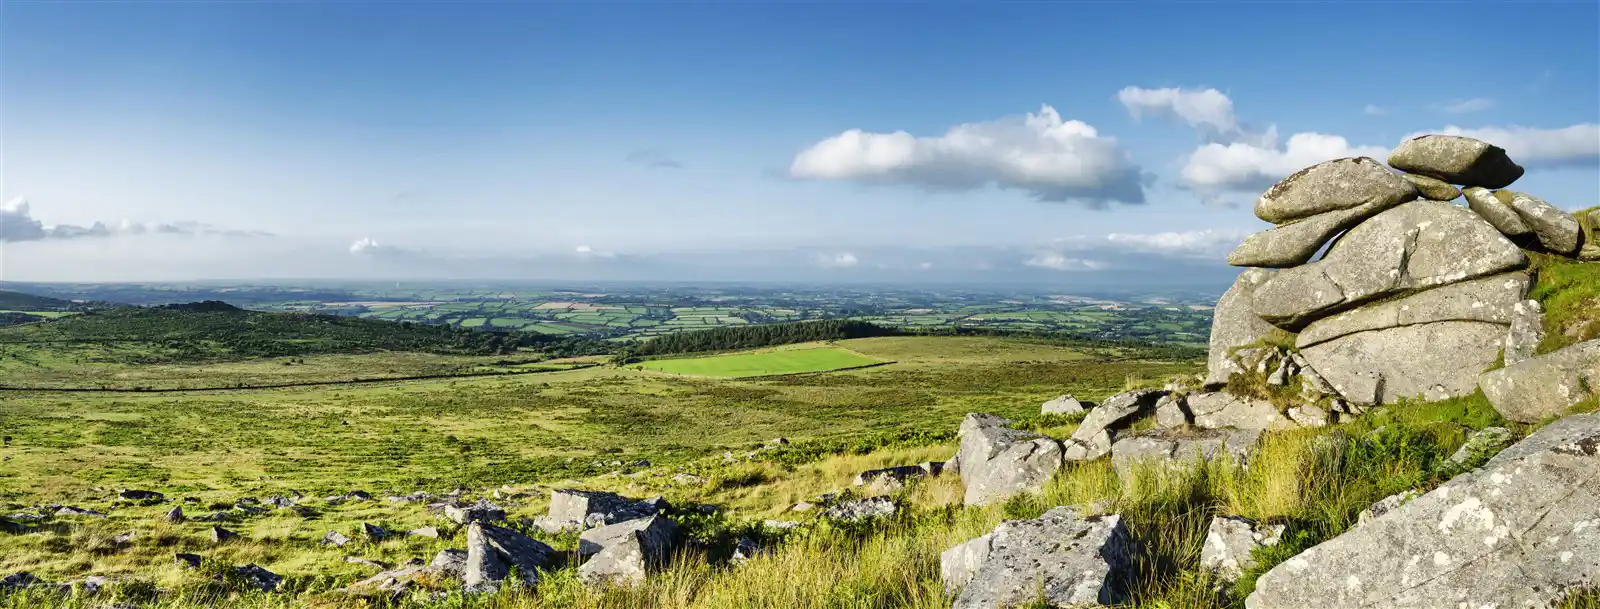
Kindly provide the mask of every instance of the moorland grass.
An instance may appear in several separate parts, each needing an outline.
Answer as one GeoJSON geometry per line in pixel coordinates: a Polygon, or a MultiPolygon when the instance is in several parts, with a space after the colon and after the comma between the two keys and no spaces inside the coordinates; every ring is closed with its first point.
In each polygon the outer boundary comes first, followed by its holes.
{"type": "Polygon", "coordinates": [[[757,352],[682,358],[651,360],[639,363],[634,366],[653,371],[692,376],[734,378],[820,372],[873,365],[883,362],[843,348],[823,346],[809,346],[805,348],[775,349],[757,352]]]}

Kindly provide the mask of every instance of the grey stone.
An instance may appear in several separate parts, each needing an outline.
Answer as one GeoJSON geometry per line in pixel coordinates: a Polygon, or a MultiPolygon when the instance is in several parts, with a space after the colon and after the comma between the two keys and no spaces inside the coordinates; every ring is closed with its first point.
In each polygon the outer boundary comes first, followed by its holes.
{"type": "Polygon", "coordinates": [[[106,514],[94,510],[81,508],[74,506],[63,506],[54,511],[54,516],[82,516],[98,518],[107,518],[106,514]]]}
{"type": "Polygon", "coordinates": [[[361,525],[361,531],[363,536],[372,542],[379,542],[391,537],[393,533],[382,527],[363,522],[361,525]]]}
{"type": "Polygon", "coordinates": [[[186,519],[181,506],[175,506],[165,514],[163,518],[167,522],[176,524],[184,522],[186,519]]]}
{"type": "Polygon", "coordinates": [[[1531,283],[1527,272],[1513,272],[1470,280],[1431,289],[1393,300],[1371,304],[1315,321],[1304,328],[1296,338],[1296,346],[1301,349],[1354,333],[1444,321],[1475,321],[1510,325],[1516,317],[1516,306],[1527,294],[1531,283]]]}
{"type": "Polygon", "coordinates": [[[1157,427],[1164,429],[1181,427],[1192,423],[1192,417],[1189,412],[1184,395],[1176,393],[1169,393],[1158,400],[1155,409],[1155,418],[1157,427]]]}
{"type": "Polygon", "coordinates": [[[211,526],[209,532],[212,543],[223,543],[229,541],[238,537],[238,534],[230,530],[219,527],[211,526]]]}
{"type": "Polygon", "coordinates": [[[1230,428],[1264,430],[1277,430],[1292,429],[1297,426],[1272,404],[1264,400],[1236,395],[1224,392],[1190,394],[1186,400],[1196,426],[1209,429],[1230,428]]]}
{"type": "Polygon", "coordinates": [[[1062,395],[1058,397],[1043,403],[1041,409],[1041,414],[1074,414],[1083,412],[1088,408],[1081,402],[1070,395],[1062,395]]]}
{"type": "Polygon", "coordinates": [[[1247,372],[1230,357],[1230,352],[1257,343],[1276,330],[1273,326],[1255,314],[1253,307],[1253,294],[1258,287],[1272,277],[1277,271],[1266,269],[1246,269],[1239,276],[1233,285],[1221,298],[1213,311],[1213,319],[1209,341],[1208,370],[1205,382],[1208,386],[1225,384],[1231,375],[1247,372]]]}
{"type": "Polygon", "coordinates": [[[1516,212],[1537,238],[1541,246],[1548,251],[1570,256],[1578,252],[1583,236],[1582,227],[1576,217],[1538,198],[1521,192],[1501,191],[1495,193],[1496,198],[1506,204],[1516,212]]]}
{"type": "Polygon", "coordinates": [[[1419,193],[1416,186],[1390,171],[1374,159],[1362,157],[1337,159],[1317,164],[1291,175],[1270,188],[1259,198],[1255,206],[1255,216],[1265,221],[1278,224],[1331,211],[1371,206],[1386,207],[1415,199],[1419,193]]]}
{"type": "Polygon", "coordinates": [[[439,527],[431,526],[414,529],[406,532],[406,536],[411,537],[418,537],[439,538],[440,534],[439,527]]]}
{"type": "Polygon", "coordinates": [[[1250,235],[1228,256],[1229,265],[1247,267],[1287,268],[1306,263],[1336,235],[1387,209],[1394,207],[1404,201],[1387,198],[1352,208],[1325,212],[1284,224],[1250,235]]]}
{"type": "Polygon", "coordinates": [[[1388,160],[1389,165],[1402,171],[1431,177],[1453,184],[1491,188],[1505,188],[1523,175],[1524,169],[1509,158],[1504,149],[1473,138],[1447,135],[1424,135],[1406,141],[1394,150],[1388,160]]]}
{"type": "Polygon", "coordinates": [[[205,558],[197,554],[187,553],[174,553],[174,565],[182,569],[198,569],[205,558]]]}
{"type": "Polygon", "coordinates": [[[1247,466],[1251,449],[1258,443],[1262,431],[1258,429],[1175,429],[1141,432],[1120,437],[1113,446],[1112,463],[1118,474],[1125,477],[1131,475],[1137,467],[1156,467],[1180,470],[1190,468],[1201,462],[1214,460],[1226,455],[1234,466],[1247,466]]]}
{"type": "Polygon", "coordinates": [[[1277,273],[1257,288],[1252,297],[1252,308],[1259,317],[1286,329],[1296,330],[1319,318],[1373,300],[1522,268],[1529,263],[1522,250],[1479,216],[1466,209],[1448,203],[1420,200],[1394,207],[1348,231],[1321,260],[1277,273]]]}
{"type": "Polygon", "coordinates": [[[1068,461],[1083,461],[1097,459],[1110,453],[1116,429],[1135,416],[1153,412],[1158,401],[1169,392],[1161,390],[1134,390],[1115,395],[1106,399],[1104,403],[1091,410],[1070,438],[1064,444],[1064,458],[1068,461]]]}
{"type": "MultiPolygon", "coordinates": [[[[967,415],[959,430],[960,446],[958,454],[965,505],[982,505],[1005,499],[1019,492],[1038,492],[1062,466],[1062,445],[1055,440],[1042,435],[1009,428],[1010,420],[976,413],[967,415]]],[[[1104,407],[1091,410],[1090,420],[1104,407]]]]}
{"type": "Polygon", "coordinates": [[[1256,564],[1251,553],[1258,548],[1274,546],[1279,542],[1286,527],[1282,525],[1262,525],[1250,519],[1237,516],[1219,516],[1212,519],[1208,527],[1207,535],[1200,557],[1200,566],[1216,574],[1221,580],[1235,581],[1256,564]]]}
{"type": "Polygon", "coordinates": [[[513,530],[473,521],[467,527],[467,548],[462,570],[463,589],[469,592],[490,592],[500,589],[514,567],[521,578],[523,584],[531,588],[537,585],[540,579],[539,570],[550,562],[556,551],[545,544],[527,537],[513,530]]]}
{"type": "Polygon", "coordinates": [[[992,549],[991,542],[992,534],[986,534],[950,548],[940,554],[940,576],[946,593],[954,595],[970,582],[979,569],[988,558],[992,549]]]}
{"type": "Polygon", "coordinates": [[[1132,566],[1132,540],[1118,515],[1081,517],[1074,508],[1058,507],[1033,520],[1008,521],[998,526],[990,536],[990,551],[953,603],[953,609],[1000,609],[1040,600],[1052,607],[1116,604],[1128,598],[1124,583],[1132,566]]]}
{"type": "Polygon", "coordinates": [[[1374,518],[1283,563],[1261,576],[1245,604],[1248,609],[1399,608],[1544,607],[1600,579],[1600,414],[1566,416],[1499,453],[1480,468],[1464,474],[1382,516],[1374,518]]]}
{"type": "Polygon", "coordinates": [[[1478,383],[1493,406],[1506,418],[1517,422],[1532,423],[1549,416],[1560,416],[1576,403],[1600,391],[1600,338],[1575,344],[1554,352],[1530,358],[1516,364],[1482,374],[1478,383]]]}
{"type": "Polygon", "coordinates": [[[552,532],[579,530],[647,517],[664,511],[669,505],[659,497],[636,501],[610,492],[567,489],[553,490],[551,504],[547,516],[537,519],[536,523],[541,529],[552,532]]]}
{"type": "Polygon", "coordinates": [[[272,572],[255,564],[250,564],[234,568],[234,575],[241,583],[264,592],[274,592],[281,583],[283,578],[272,572]]]}
{"type": "Polygon", "coordinates": [[[766,549],[755,539],[748,536],[741,536],[737,541],[734,549],[729,558],[729,563],[735,565],[742,564],[762,553],[766,549]]]}
{"type": "Polygon", "coordinates": [[[1363,405],[1388,404],[1404,398],[1420,397],[1430,401],[1465,396],[1474,392],[1480,373],[1493,365],[1499,357],[1507,330],[1505,325],[1472,321],[1444,321],[1354,333],[1304,348],[1300,352],[1345,400],[1363,405]]]}
{"type": "Polygon", "coordinates": [[[1516,237],[1531,234],[1532,230],[1511,207],[1497,198],[1494,192],[1480,187],[1470,187],[1463,190],[1471,210],[1477,213],[1503,234],[1516,237]]]}
{"type": "MultiPolygon", "coordinates": [[[[429,564],[424,565],[416,561],[396,569],[381,572],[369,578],[351,584],[348,589],[352,591],[361,591],[372,590],[380,592],[393,593],[405,590],[418,579],[425,578],[432,583],[441,583],[445,580],[464,580],[469,552],[457,549],[446,549],[439,552],[429,564]]],[[[498,586],[480,581],[468,592],[478,592],[487,591],[498,586]]]]}
{"type": "Polygon", "coordinates": [[[1509,366],[1531,358],[1535,355],[1540,344],[1545,338],[1543,323],[1543,306],[1536,300],[1520,301],[1514,305],[1509,334],[1506,339],[1504,354],[1504,363],[1509,366]]]}
{"type": "Polygon", "coordinates": [[[336,531],[331,530],[327,532],[319,543],[325,545],[332,545],[336,547],[343,547],[351,541],[348,537],[336,531]]]}
{"type": "Polygon", "coordinates": [[[924,477],[930,475],[929,470],[920,465],[907,465],[869,470],[859,474],[853,481],[853,486],[865,486],[879,484],[883,484],[883,481],[893,481],[897,484],[901,484],[905,481],[924,477]]]}
{"type": "Polygon", "coordinates": [[[1287,386],[1291,378],[1297,372],[1292,358],[1280,358],[1278,365],[1271,375],[1268,377],[1267,384],[1273,386],[1287,386]]]}
{"type": "Polygon", "coordinates": [[[0,591],[46,585],[43,580],[27,572],[17,572],[0,578],[0,591]]]}
{"type": "Polygon", "coordinates": [[[1422,175],[1406,173],[1400,176],[1418,188],[1423,198],[1441,201],[1451,201],[1462,196],[1463,192],[1447,182],[1422,175]]]}
{"type": "Polygon", "coordinates": [[[835,520],[847,522],[859,522],[872,519],[892,516],[897,511],[898,507],[894,501],[888,497],[873,497],[867,498],[842,501],[827,508],[823,513],[825,517],[835,520]]]}
{"type": "Polygon", "coordinates": [[[473,522],[490,523],[504,521],[506,517],[504,510],[486,499],[480,499],[473,504],[455,503],[445,504],[442,511],[445,517],[459,524],[465,524],[473,522]]]}
{"type": "Polygon", "coordinates": [[[664,561],[677,543],[678,531],[676,525],[664,516],[657,515],[645,518],[608,525],[586,531],[579,538],[579,555],[590,558],[578,569],[579,578],[588,583],[607,581],[617,583],[641,583],[649,568],[664,561]]]}
{"type": "Polygon", "coordinates": [[[160,502],[164,500],[163,493],[145,490],[125,489],[118,492],[117,498],[122,501],[141,502],[160,502]]]}
{"type": "Polygon", "coordinates": [[[1319,406],[1306,404],[1292,407],[1286,413],[1290,420],[1302,427],[1309,428],[1317,428],[1324,427],[1330,423],[1330,413],[1319,406]]]}
{"type": "Polygon", "coordinates": [[[1495,452],[1510,444],[1514,438],[1514,434],[1508,429],[1501,427],[1487,427],[1471,434],[1459,449],[1449,457],[1449,461],[1459,466],[1466,466],[1481,458],[1492,456],[1495,452]]]}

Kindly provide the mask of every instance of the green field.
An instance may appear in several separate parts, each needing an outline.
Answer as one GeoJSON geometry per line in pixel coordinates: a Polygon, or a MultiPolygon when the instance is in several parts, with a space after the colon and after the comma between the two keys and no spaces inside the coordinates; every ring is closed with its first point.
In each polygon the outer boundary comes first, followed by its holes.
{"type": "Polygon", "coordinates": [[[880,361],[843,348],[833,347],[809,346],[804,348],[783,349],[753,353],[744,353],[702,357],[654,360],[638,364],[646,369],[674,374],[726,378],[734,378],[818,372],[865,366],[880,363],[880,361]]]}

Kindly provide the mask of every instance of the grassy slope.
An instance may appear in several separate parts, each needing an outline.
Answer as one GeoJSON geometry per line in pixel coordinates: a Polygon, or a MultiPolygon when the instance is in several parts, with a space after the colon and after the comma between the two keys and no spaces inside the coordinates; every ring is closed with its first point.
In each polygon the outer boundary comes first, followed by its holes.
{"type": "Polygon", "coordinates": [[[43,311],[64,310],[74,306],[71,301],[64,300],[5,290],[0,290],[0,310],[43,311]]]}
{"type": "Polygon", "coordinates": [[[875,364],[880,362],[842,348],[812,344],[805,348],[775,349],[752,353],[743,353],[702,357],[668,359],[647,361],[637,365],[646,369],[675,374],[698,376],[732,378],[826,371],[875,364]]]}

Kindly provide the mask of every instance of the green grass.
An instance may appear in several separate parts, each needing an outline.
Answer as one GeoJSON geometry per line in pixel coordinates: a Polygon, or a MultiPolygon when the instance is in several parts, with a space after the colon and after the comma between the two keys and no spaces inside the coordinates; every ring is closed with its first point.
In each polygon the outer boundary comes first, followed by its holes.
{"type": "Polygon", "coordinates": [[[864,366],[882,362],[842,348],[813,346],[805,348],[780,349],[750,353],[740,353],[703,357],[656,360],[647,361],[637,365],[653,371],[695,376],[733,378],[817,372],[864,366]]]}
{"type": "Polygon", "coordinates": [[[1540,347],[1540,352],[1550,352],[1578,342],[1600,338],[1600,263],[1583,263],[1552,255],[1529,253],[1534,262],[1536,281],[1530,297],[1540,301],[1545,309],[1546,336],[1540,347]]]}

